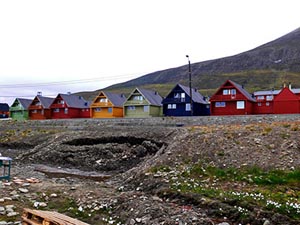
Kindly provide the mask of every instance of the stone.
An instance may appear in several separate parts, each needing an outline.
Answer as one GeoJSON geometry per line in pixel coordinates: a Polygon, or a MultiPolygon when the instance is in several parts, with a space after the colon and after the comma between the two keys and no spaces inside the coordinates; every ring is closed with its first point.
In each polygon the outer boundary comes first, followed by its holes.
{"type": "Polygon", "coordinates": [[[28,189],[24,188],[19,188],[18,190],[22,193],[28,193],[30,191],[28,189]]]}
{"type": "Polygon", "coordinates": [[[16,212],[9,212],[7,215],[7,217],[13,217],[18,215],[20,213],[16,212]]]}

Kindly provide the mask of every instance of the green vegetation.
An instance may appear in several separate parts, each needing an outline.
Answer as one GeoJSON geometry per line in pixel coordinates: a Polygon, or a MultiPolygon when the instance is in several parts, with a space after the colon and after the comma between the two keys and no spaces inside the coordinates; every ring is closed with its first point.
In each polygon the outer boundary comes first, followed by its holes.
{"type": "MultiPolygon", "coordinates": [[[[300,169],[287,171],[283,170],[272,170],[266,171],[257,167],[239,168],[220,168],[212,166],[206,167],[199,163],[192,166],[178,167],[176,172],[171,172],[169,177],[172,181],[171,186],[171,191],[176,193],[187,194],[196,194],[211,199],[217,199],[232,205],[241,218],[249,216],[252,207],[258,207],[265,210],[271,210],[287,216],[293,219],[300,219],[300,190],[298,189],[300,182],[300,169]]],[[[165,172],[165,167],[159,167],[151,171],[156,171],[165,172]]]]}

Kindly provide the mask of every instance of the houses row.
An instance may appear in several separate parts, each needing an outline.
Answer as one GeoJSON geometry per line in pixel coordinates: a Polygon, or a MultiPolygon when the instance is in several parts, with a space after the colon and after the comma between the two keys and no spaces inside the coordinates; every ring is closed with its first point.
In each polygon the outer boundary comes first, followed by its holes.
{"type": "MultiPolygon", "coordinates": [[[[118,94],[105,91],[101,91],[91,103],[80,96],[69,94],[59,94],[54,98],[45,97],[39,94],[32,100],[29,99],[17,98],[9,108],[10,117],[17,120],[32,119],[30,120],[47,119],[89,118],[111,118],[126,117],[137,118],[167,116],[193,116],[224,115],[242,115],[265,114],[279,114],[300,113],[300,89],[292,89],[291,86],[282,88],[281,90],[259,91],[252,94],[246,91],[244,87],[228,79],[216,92],[210,99],[200,94],[196,89],[177,84],[169,93],[165,98],[161,97],[158,92],[139,88],[135,88],[127,98],[122,94],[118,94]]],[[[7,116],[7,114],[1,114],[7,116]]]]}

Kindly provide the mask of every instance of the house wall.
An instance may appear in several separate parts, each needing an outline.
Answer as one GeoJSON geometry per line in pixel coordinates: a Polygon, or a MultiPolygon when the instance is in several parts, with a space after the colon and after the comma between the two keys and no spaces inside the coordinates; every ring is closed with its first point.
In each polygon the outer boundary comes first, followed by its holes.
{"type": "Polygon", "coordinates": [[[34,120],[38,120],[51,119],[51,110],[49,109],[36,109],[37,111],[35,114],[33,111],[34,109],[29,109],[29,119],[34,120]]]}
{"type": "Polygon", "coordinates": [[[249,101],[241,100],[238,101],[244,101],[245,106],[244,109],[238,109],[237,106],[237,101],[225,101],[225,106],[223,107],[216,107],[216,103],[215,101],[211,102],[211,115],[247,115],[252,114],[253,110],[253,103],[249,101]]]}
{"type": "Polygon", "coordinates": [[[277,114],[293,114],[300,113],[300,107],[299,100],[287,100],[285,101],[276,101],[274,104],[274,113],[277,114]]]}
{"type": "Polygon", "coordinates": [[[256,114],[272,114],[274,110],[274,102],[272,101],[260,101],[262,102],[258,102],[254,103],[253,109],[254,107],[253,113],[256,114]]]}
{"type": "Polygon", "coordinates": [[[186,111],[186,103],[171,103],[171,102],[167,104],[163,104],[163,114],[166,116],[191,116],[191,111],[186,111]],[[176,109],[168,109],[168,104],[176,104],[176,109]]]}
{"type": "Polygon", "coordinates": [[[112,112],[110,113],[108,110],[109,107],[101,107],[101,111],[96,111],[96,108],[91,108],[92,111],[90,112],[92,113],[91,117],[94,118],[108,118],[123,117],[123,108],[119,107],[111,107],[112,108],[112,112]]]}
{"type": "Polygon", "coordinates": [[[55,112],[55,109],[52,108],[51,111],[52,115],[52,119],[61,119],[76,118],[80,118],[80,110],[82,109],[72,108],[67,108],[68,110],[66,114],[65,111],[66,108],[58,108],[59,110],[59,112],[55,112]]]}
{"type": "Polygon", "coordinates": [[[79,118],[90,118],[91,117],[90,114],[90,108],[83,108],[85,109],[80,109],[80,114],[79,118]]]}
{"type": "Polygon", "coordinates": [[[162,107],[158,106],[150,106],[150,113],[149,115],[153,117],[158,117],[162,116],[162,107]]]}
{"type": "Polygon", "coordinates": [[[291,114],[300,113],[299,108],[300,108],[299,103],[300,105],[300,98],[296,95],[288,88],[287,87],[283,89],[282,90],[274,99],[274,113],[277,114],[291,114]]]}
{"type": "MultiPolygon", "coordinates": [[[[90,111],[91,109],[91,117],[94,118],[108,118],[123,117],[123,107],[116,107],[109,101],[107,102],[94,102],[91,106],[90,111]],[[100,110],[99,112],[95,111],[95,108],[101,108],[101,112],[100,110]],[[112,113],[110,113],[108,112],[108,108],[112,108],[112,113]]],[[[98,101],[101,98],[97,98],[98,101]]]]}
{"type": "Polygon", "coordinates": [[[22,110],[18,111],[10,111],[10,117],[15,120],[27,120],[29,118],[29,114],[27,110],[22,110]]]}
{"type": "MultiPolygon", "coordinates": [[[[135,105],[135,110],[133,110],[127,109],[131,106],[124,106],[124,117],[139,118],[143,118],[148,117],[150,116],[150,112],[145,112],[144,111],[144,105],[135,105]]],[[[148,110],[150,111],[150,109],[148,110]]]]}

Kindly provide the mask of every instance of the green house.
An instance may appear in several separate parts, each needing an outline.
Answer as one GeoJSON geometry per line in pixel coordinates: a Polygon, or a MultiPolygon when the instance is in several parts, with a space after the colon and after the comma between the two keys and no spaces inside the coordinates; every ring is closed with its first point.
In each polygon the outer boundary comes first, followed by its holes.
{"type": "Polygon", "coordinates": [[[28,99],[18,98],[17,97],[10,107],[10,116],[12,119],[19,120],[25,120],[29,119],[29,113],[28,108],[32,101],[33,100],[28,99]]]}
{"type": "Polygon", "coordinates": [[[163,98],[155,91],[148,90],[137,88],[135,88],[135,89],[129,96],[124,104],[124,117],[139,118],[153,117],[157,117],[162,116],[162,102],[163,98]]]}

